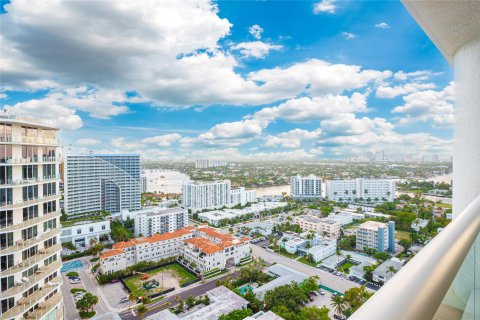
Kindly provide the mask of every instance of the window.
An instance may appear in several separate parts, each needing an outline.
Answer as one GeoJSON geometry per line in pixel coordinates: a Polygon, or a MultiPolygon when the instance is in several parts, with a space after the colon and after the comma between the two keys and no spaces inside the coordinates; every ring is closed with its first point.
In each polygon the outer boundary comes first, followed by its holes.
{"type": "Polygon", "coordinates": [[[1,123],[0,126],[0,141],[4,142],[8,142],[12,141],[12,125],[10,124],[1,123]]]}
{"type": "Polygon", "coordinates": [[[1,206],[9,204],[12,204],[13,200],[13,192],[11,188],[6,188],[4,189],[0,189],[0,204],[1,206]]]}
{"type": "Polygon", "coordinates": [[[37,236],[38,232],[37,231],[37,225],[30,227],[22,230],[22,239],[24,240],[28,240],[32,238],[37,236]]]}
{"type": "Polygon", "coordinates": [[[13,210],[8,210],[6,211],[0,211],[0,228],[3,228],[8,226],[13,225],[13,210]]]}
{"type": "Polygon", "coordinates": [[[23,251],[22,252],[22,260],[25,260],[31,257],[32,257],[38,253],[38,246],[36,245],[32,247],[23,251]]]}
{"type": "Polygon", "coordinates": [[[22,276],[23,277],[27,278],[33,275],[38,269],[38,265],[36,265],[32,267],[27,270],[23,271],[22,276]]]}
{"type": "Polygon", "coordinates": [[[25,221],[38,217],[38,205],[34,205],[36,206],[32,206],[23,208],[23,221],[25,221]]]}
{"type": "Polygon", "coordinates": [[[56,201],[49,201],[51,202],[47,202],[43,203],[43,214],[46,214],[57,211],[56,210],[56,201]]]}
{"type": "Polygon", "coordinates": [[[77,234],[81,234],[81,229],[77,229],[77,234]]]}
{"type": "Polygon", "coordinates": [[[36,165],[25,165],[23,166],[22,167],[22,177],[24,180],[29,179],[34,179],[38,178],[38,166],[36,165]]]}
{"type": "Polygon", "coordinates": [[[10,298],[1,300],[1,314],[2,314],[6,312],[10,309],[14,307],[15,306],[14,302],[14,298],[12,297],[10,298]]]}
{"type": "Polygon", "coordinates": [[[27,186],[22,188],[23,190],[23,201],[26,201],[36,199],[38,198],[38,185],[33,185],[35,186],[27,186]]]}
{"type": "Polygon", "coordinates": [[[89,229],[90,232],[93,232],[94,230],[93,226],[92,228],[91,226],[89,229]]]}
{"type": "Polygon", "coordinates": [[[54,255],[44,260],[44,265],[47,266],[57,260],[57,256],[55,253],[54,255]]]}
{"type": "Polygon", "coordinates": [[[42,151],[43,151],[43,158],[45,159],[51,157],[55,157],[55,148],[53,147],[44,147],[42,151]]]}
{"type": "Polygon", "coordinates": [[[0,145],[0,163],[6,163],[8,160],[12,159],[12,145],[0,145]]]}
{"type": "Polygon", "coordinates": [[[43,166],[43,178],[46,179],[51,178],[56,176],[55,164],[46,164],[44,165],[43,166]]]}
{"type": "Polygon", "coordinates": [[[13,287],[14,283],[14,276],[9,276],[7,277],[1,278],[0,283],[1,288],[1,292],[3,292],[7,290],[12,287],[13,287]]]}
{"type": "Polygon", "coordinates": [[[57,226],[57,221],[56,219],[52,219],[52,220],[45,221],[44,224],[44,232],[47,232],[48,228],[49,229],[51,230],[56,228],[57,226]]]}
{"type": "Polygon", "coordinates": [[[107,226],[103,225],[101,226],[102,230],[105,230],[107,228],[105,227],[107,226]]]}
{"type": "Polygon", "coordinates": [[[8,232],[10,233],[6,233],[0,234],[0,249],[2,250],[7,248],[11,246],[13,246],[13,232],[8,232]]]}
{"type": "Polygon", "coordinates": [[[0,259],[1,271],[3,271],[14,266],[14,258],[13,254],[9,254],[11,255],[1,256],[0,259]]]}
{"type": "Polygon", "coordinates": [[[10,184],[12,181],[12,167],[10,166],[4,166],[0,167],[0,184],[3,185],[10,184]]]}
{"type": "Polygon", "coordinates": [[[57,244],[57,238],[55,237],[52,238],[45,241],[44,242],[44,246],[45,248],[49,248],[57,244]]]}
{"type": "Polygon", "coordinates": [[[38,147],[34,146],[22,146],[22,158],[26,159],[30,159],[32,161],[38,161],[38,147]]]}
{"type": "Polygon", "coordinates": [[[29,296],[34,293],[34,292],[38,290],[38,284],[35,285],[31,288],[23,293],[23,297],[25,297],[25,298],[29,296]]]}
{"type": "Polygon", "coordinates": [[[47,183],[43,184],[43,196],[45,197],[53,195],[57,194],[56,193],[56,183],[54,182],[50,183],[47,183]]]}

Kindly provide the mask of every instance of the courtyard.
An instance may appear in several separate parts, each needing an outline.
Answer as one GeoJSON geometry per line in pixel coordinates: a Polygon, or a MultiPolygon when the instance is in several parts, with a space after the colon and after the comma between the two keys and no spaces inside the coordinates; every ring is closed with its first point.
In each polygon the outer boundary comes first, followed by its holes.
{"type": "Polygon", "coordinates": [[[149,295],[155,294],[171,288],[179,289],[184,284],[197,278],[178,263],[175,263],[170,265],[162,267],[145,272],[137,272],[137,274],[124,279],[125,283],[132,292],[137,295],[141,295],[146,292],[149,295]]]}

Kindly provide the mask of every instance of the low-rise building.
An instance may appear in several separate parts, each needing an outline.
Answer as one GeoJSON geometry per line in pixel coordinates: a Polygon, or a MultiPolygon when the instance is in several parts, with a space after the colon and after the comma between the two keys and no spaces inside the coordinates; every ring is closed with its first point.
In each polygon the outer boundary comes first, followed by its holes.
{"type": "Polygon", "coordinates": [[[269,236],[272,234],[275,223],[270,221],[253,221],[255,222],[246,223],[239,226],[237,227],[240,228],[246,228],[250,229],[250,233],[253,234],[258,233],[263,235],[264,236],[269,236]]]}
{"type": "Polygon", "coordinates": [[[115,243],[112,250],[103,253],[100,257],[100,271],[106,274],[124,269],[128,267],[143,261],[158,261],[165,258],[182,256],[182,258],[201,274],[205,272],[216,268],[225,269],[228,264],[239,264],[241,259],[250,256],[250,251],[249,238],[237,238],[229,234],[225,234],[201,224],[197,227],[189,226],[175,231],[162,234],[158,234],[148,237],[135,238],[128,241],[115,243]]]}
{"type": "Polygon", "coordinates": [[[374,221],[367,221],[359,226],[356,237],[356,244],[357,250],[364,250],[364,248],[368,248],[377,250],[379,252],[383,252],[387,251],[391,252],[395,252],[395,223],[392,221],[385,223],[374,221]]]}
{"type": "Polygon", "coordinates": [[[339,223],[341,226],[349,224],[353,222],[353,216],[350,212],[344,211],[343,211],[336,214],[331,214],[328,218],[339,223]]]}
{"type": "Polygon", "coordinates": [[[285,319],[281,317],[276,314],[270,310],[271,311],[264,312],[266,311],[260,311],[257,313],[244,319],[245,320],[283,320],[285,319]]]}
{"type": "Polygon", "coordinates": [[[334,239],[330,239],[327,238],[317,241],[320,242],[316,245],[306,250],[306,253],[312,255],[313,261],[318,262],[336,253],[337,247],[336,240],[334,239]]]}
{"type": "Polygon", "coordinates": [[[146,236],[150,236],[156,234],[162,234],[168,232],[172,232],[187,226],[188,224],[188,210],[180,207],[172,208],[154,207],[135,212],[134,218],[134,233],[135,237],[146,236]]]}
{"type": "Polygon", "coordinates": [[[223,286],[219,286],[211,290],[206,293],[210,300],[210,304],[206,306],[202,306],[194,311],[184,315],[181,314],[177,316],[171,312],[168,308],[145,318],[147,320],[215,320],[219,319],[221,315],[227,314],[235,310],[244,309],[248,306],[248,301],[243,298],[232,291],[223,286]]]}
{"type": "Polygon", "coordinates": [[[336,239],[340,238],[340,225],[338,222],[334,221],[329,218],[317,218],[313,216],[307,215],[298,216],[294,217],[294,223],[299,225],[305,231],[311,231],[318,234],[328,237],[336,239]]]}
{"type": "Polygon", "coordinates": [[[77,246],[85,247],[90,245],[91,239],[96,239],[97,243],[101,237],[105,235],[109,237],[110,233],[110,221],[106,219],[101,219],[97,218],[94,220],[89,220],[79,221],[74,223],[64,222],[62,224],[62,232],[59,240],[63,243],[70,242],[77,246]]]}
{"type": "Polygon", "coordinates": [[[291,284],[292,282],[299,283],[303,282],[304,280],[308,279],[308,275],[301,273],[286,266],[281,264],[276,264],[271,266],[266,269],[266,273],[271,276],[275,277],[275,279],[257,288],[253,289],[253,293],[254,293],[257,299],[263,301],[264,297],[267,292],[272,290],[280,286],[291,284]]]}
{"type": "Polygon", "coordinates": [[[349,272],[349,276],[351,276],[356,277],[356,278],[365,280],[365,272],[364,267],[368,267],[374,265],[368,262],[363,262],[359,264],[351,267],[350,266],[349,272]]]}
{"type": "Polygon", "coordinates": [[[419,232],[421,228],[425,228],[428,225],[429,221],[430,220],[424,219],[418,219],[418,221],[414,221],[411,225],[411,228],[417,232],[419,232]]]}
{"type": "Polygon", "coordinates": [[[403,267],[403,261],[400,260],[396,258],[392,258],[384,262],[373,271],[372,276],[373,281],[385,283],[386,282],[397,272],[403,267]]]}

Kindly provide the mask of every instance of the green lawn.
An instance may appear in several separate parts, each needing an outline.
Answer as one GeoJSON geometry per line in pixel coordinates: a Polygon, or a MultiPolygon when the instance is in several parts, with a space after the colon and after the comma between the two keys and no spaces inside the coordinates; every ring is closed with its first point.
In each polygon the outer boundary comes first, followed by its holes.
{"type": "Polygon", "coordinates": [[[348,263],[350,262],[346,262],[344,263],[338,268],[337,269],[345,273],[348,273],[350,268],[356,264],[348,263]]]}
{"type": "MultiPolygon", "coordinates": [[[[174,274],[178,280],[179,284],[182,284],[195,279],[195,276],[190,273],[178,263],[174,264],[152,270],[144,273],[148,274],[152,277],[162,272],[168,272],[174,274]]],[[[124,280],[127,285],[136,295],[140,294],[144,290],[142,285],[143,281],[141,280],[142,274],[137,274],[137,275],[126,278],[124,280]]],[[[148,291],[150,294],[155,293],[163,289],[159,287],[148,291]]],[[[164,289],[168,288],[163,288],[164,289]]]]}
{"type": "Polygon", "coordinates": [[[403,239],[410,240],[410,232],[401,230],[396,230],[396,239],[401,240],[403,239]]]}
{"type": "Polygon", "coordinates": [[[277,249],[273,250],[277,253],[289,258],[294,259],[298,258],[298,256],[294,254],[291,254],[287,252],[281,252],[277,249]]]}
{"type": "Polygon", "coordinates": [[[311,266],[315,267],[317,264],[318,263],[308,261],[305,257],[300,257],[302,258],[298,259],[298,261],[311,266]]]}

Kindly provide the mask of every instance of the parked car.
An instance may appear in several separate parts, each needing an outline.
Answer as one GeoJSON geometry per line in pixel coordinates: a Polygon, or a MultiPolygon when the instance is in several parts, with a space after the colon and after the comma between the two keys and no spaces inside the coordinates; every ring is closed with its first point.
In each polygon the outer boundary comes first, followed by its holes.
{"type": "Polygon", "coordinates": [[[73,280],[80,280],[80,277],[78,276],[69,276],[68,279],[73,280]]]}
{"type": "Polygon", "coordinates": [[[316,291],[312,291],[312,294],[316,296],[318,296],[318,293],[316,291]]]}
{"type": "Polygon", "coordinates": [[[70,284],[76,284],[80,283],[80,279],[76,279],[74,280],[70,280],[70,284]]]}
{"type": "Polygon", "coordinates": [[[128,297],[125,297],[121,299],[120,303],[126,303],[130,301],[128,297]]]}
{"type": "Polygon", "coordinates": [[[325,292],[322,290],[319,291],[320,295],[325,295],[325,292]]]}

